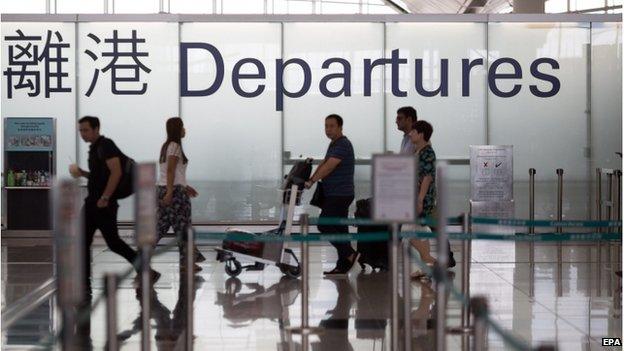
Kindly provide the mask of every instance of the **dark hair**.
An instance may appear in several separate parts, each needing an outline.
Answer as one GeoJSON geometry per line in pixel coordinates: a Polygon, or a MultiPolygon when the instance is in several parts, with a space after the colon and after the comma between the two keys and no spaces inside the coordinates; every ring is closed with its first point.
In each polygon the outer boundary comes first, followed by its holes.
{"type": "Polygon", "coordinates": [[[89,123],[90,127],[93,129],[99,128],[100,126],[100,122],[98,117],[90,116],[87,115],[79,119],[78,122],[79,124],[84,123],[89,123]]]}
{"type": "Polygon", "coordinates": [[[403,107],[402,107],[397,110],[397,114],[402,114],[407,117],[412,119],[412,122],[416,122],[417,120],[417,112],[413,107],[409,106],[405,106],[403,107]]]}
{"type": "Polygon", "coordinates": [[[336,114],[330,114],[324,119],[326,120],[332,118],[336,120],[339,127],[342,127],[343,125],[343,118],[336,114]]]}
{"type": "Polygon", "coordinates": [[[414,129],[419,133],[423,133],[425,141],[429,141],[433,133],[433,128],[431,124],[426,121],[422,120],[415,122],[414,125],[414,129]]]}
{"type": "Polygon", "coordinates": [[[172,117],[167,120],[166,125],[167,138],[161,148],[159,160],[161,164],[166,162],[166,153],[169,143],[174,142],[180,145],[182,156],[183,164],[187,164],[188,160],[183,150],[181,141],[182,137],[183,122],[181,118],[177,117],[172,117]]]}

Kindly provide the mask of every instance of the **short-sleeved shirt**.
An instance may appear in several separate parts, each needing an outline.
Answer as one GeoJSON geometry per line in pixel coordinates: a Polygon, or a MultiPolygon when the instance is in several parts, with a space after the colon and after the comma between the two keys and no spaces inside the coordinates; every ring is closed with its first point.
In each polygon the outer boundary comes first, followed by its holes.
{"type": "Polygon", "coordinates": [[[187,185],[186,176],[186,172],[187,164],[184,164],[183,159],[182,149],[179,143],[173,142],[169,142],[166,151],[165,158],[165,162],[159,164],[159,180],[157,185],[162,186],[167,186],[167,161],[169,156],[174,156],[178,158],[174,174],[174,180],[173,184],[174,186],[178,185],[185,186],[187,185]]]}
{"type": "Polygon", "coordinates": [[[436,160],[436,155],[431,145],[427,145],[418,152],[417,155],[419,161],[418,168],[419,173],[418,178],[418,190],[421,187],[423,180],[426,176],[432,176],[432,181],[424,198],[423,205],[423,211],[422,215],[427,216],[433,214],[436,204],[436,188],[435,184],[436,172],[435,164],[436,160]]]}
{"type": "Polygon", "coordinates": [[[354,196],[354,172],[355,162],[354,151],[351,143],[347,137],[343,136],[330,143],[325,156],[325,160],[331,157],[336,158],[341,160],[337,167],[327,176],[322,180],[324,196],[354,196]]]}
{"type": "Polygon", "coordinates": [[[405,134],[402,140],[400,154],[414,154],[415,150],[415,147],[410,138],[409,134],[405,134]]]}
{"type": "Polygon", "coordinates": [[[97,140],[90,145],[89,149],[88,160],[89,174],[87,187],[88,191],[87,201],[96,201],[102,196],[110,175],[110,171],[106,163],[107,160],[118,156],[122,165],[126,157],[115,144],[112,140],[101,135],[97,140]]]}

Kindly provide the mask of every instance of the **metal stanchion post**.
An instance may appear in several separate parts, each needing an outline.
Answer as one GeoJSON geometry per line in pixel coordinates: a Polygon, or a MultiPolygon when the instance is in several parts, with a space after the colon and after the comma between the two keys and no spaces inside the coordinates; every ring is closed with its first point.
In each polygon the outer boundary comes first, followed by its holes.
{"type": "MultiPolygon", "coordinates": [[[[621,215],[622,209],[622,186],[621,182],[622,170],[615,170],[616,192],[615,190],[616,196],[615,202],[616,204],[615,211],[616,209],[616,219],[620,224],[622,219],[621,215]]],[[[622,244],[620,240],[617,246],[616,244],[616,250],[615,261],[616,263],[614,271],[621,271],[621,252],[622,244]]],[[[622,226],[618,226],[616,229],[616,233],[622,233],[622,226]]],[[[621,280],[618,280],[618,291],[621,287],[621,280]]],[[[621,305],[621,302],[618,298],[618,304],[621,305]]]]}
{"type": "MultiPolygon", "coordinates": [[[[536,171],[534,168],[530,168],[529,171],[529,220],[534,221],[535,219],[535,177],[536,171]]],[[[535,244],[532,240],[529,243],[529,293],[530,297],[534,297],[535,263],[535,244]]],[[[528,228],[529,234],[535,234],[535,228],[532,224],[528,228]]]]}
{"type": "MultiPolygon", "coordinates": [[[[563,169],[557,169],[556,173],[558,177],[557,196],[557,221],[563,221],[563,174],[564,173],[563,169]]],[[[562,242],[558,240],[557,245],[557,296],[561,297],[563,294],[562,278],[563,273],[562,264],[562,242]]],[[[558,233],[562,233],[562,227],[557,225],[556,232],[558,233]]]]}
{"type": "MultiPolygon", "coordinates": [[[[611,173],[607,173],[607,220],[609,221],[613,220],[613,205],[616,203],[613,200],[613,179],[614,181],[613,173],[609,172],[611,173]]],[[[611,274],[611,241],[606,241],[607,251],[607,259],[606,257],[607,272],[610,272],[607,275],[607,280],[610,280],[611,274]]],[[[611,228],[607,228],[607,232],[611,232],[611,228]]],[[[607,283],[608,287],[611,285],[607,283]]],[[[609,288],[609,294],[611,291],[609,288]]]]}
{"type": "Polygon", "coordinates": [[[301,324],[302,334],[302,351],[308,351],[309,347],[308,333],[306,332],[309,327],[309,249],[309,244],[305,239],[308,233],[309,227],[309,215],[305,213],[300,216],[301,234],[304,240],[302,240],[300,247],[301,247],[302,265],[302,298],[301,302],[302,314],[302,320],[301,324]]]}
{"type": "Polygon", "coordinates": [[[107,336],[107,350],[112,351],[117,351],[119,348],[117,337],[117,303],[116,299],[117,289],[117,275],[113,273],[107,273],[105,276],[106,309],[107,330],[106,328],[107,336]]]}
{"type": "Polygon", "coordinates": [[[545,344],[537,347],[536,351],[556,351],[556,347],[552,345],[546,344],[545,344]]]}
{"type": "Polygon", "coordinates": [[[55,256],[57,277],[58,297],[63,322],[61,340],[62,350],[81,350],[80,339],[75,332],[78,323],[77,308],[84,303],[85,281],[85,275],[83,271],[90,262],[85,262],[85,258],[89,257],[85,250],[82,228],[82,219],[80,213],[79,187],[74,180],[63,180],[55,187],[52,206],[54,210],[54,217],[55,256]]]}
{"type": "Polygon", "coordinates": [[[411,244],[409,239],[404,239],[401,241],[402,245],[403,267],[403,312],[404,338],[404,350],[411,350],[412,335],[411,318],[411,314],[412,306],[411,301],[412,297],[411,288],[411,263],[410,248],[411,244]]]}
{"type": "Polygon", "coordinates": [[[150,260],[151,248],[143,245],[140,249],[141,263],[141,323],[142,328],[141,333],[141,347],[142,351],[150,351],[150,325],[151,307],[150,294],[151,290],[150,283],[150,260]]]}
{"type": "Polygon", "coordinates": [[[301,284],[302,288],[301,305],[302,312],[301,327],[290,327],[286,328],[289,333],[297,334],[301,333],[302,337],[302,350],[305,351],[309,350],[309,335],[322,332],[321,328],[311,328],[309,325],[309,244],[305,237],[308,235],[309,229],[309,215],[306,213],[300,215],[301,236],[303,237],[300,245],[302,261],[301,264],[301,284]]]}
{"type": "Polygon", "coordinates": [[[398,223],[392,223],[391,242],[391,284],[392,295],[391,298],[391,313],[392,317],[391,330],[391,350],[395,351],[399,351],[399,329],[398,284],[398,223]]]}
{"type": "Polygon", "coordinates": [[[438,204],[437,223],[437,262],[434,268],[434,276],[436,280],[436,351],[446,351],[446,345],[446,270],[448,262],[447,233],[448,201],[448,197],[446,179],[446,168],[444,164],[439,164],[436,168],[437,187],[439,200],[438,204]]]}
{"type": "MultiPolygon", "coordinates": [[[[535,177],[536,171],[534,168],[530,168],[529,171],[529,218],[532,222],[535,218],[535,177]]],[[[535,234],[535,228],[532,224],[528,229],[530,234],[535,234]]]]}
{"type": "MultiPolygon", "coordinates": [[[[471,239],[467,239],[462,242],[462,293],[466,299],[470,297],[470,278],[471,256],[471,239]]],[[[461,324],[463,331],[470,330],[470,305],[465,303],[466,304],[462,304],[461,320],[461,324]]],[[[463,232],[468,234],[471,233],[471,220],[469,214],[464,213],[462,218],[463,232]]]]}
{"type": "MultiPolygon", "coordinates": [[[[602,173],[600,168],[596,168],[596,220],[602,220],[602,173]]],[[[602,248],[602,241],[598,241],[597,246],[597,270],[596,274],[597,280],[597,296],[601,296],[601,282],[602,248]]],[[[597,228],[598,232],[602,232],[601,228],[597,228]]]]}
{"type": "Polygon", "coordinates": [[[187,307],[186,314],[186,329],[185,334],[186,338],[185,342],[186,346],[186,350],[193,350],[194,313],[194,269],[193,271],[194,263],[194,233],[192,228],[189,228],[187,232],[186,253],[186,285],[187,283],[186,292],[187,307]]]}
{"type": "Polygon", "coordinates": [[[477,297],[471,298],[470,302],[471,308],[473,315],[474,331],[473,342],[473,351],[487,351],[487,328],[486,319],[488,312],[488,303],[486,297],[477,297]]]}
{"type": "Polygon", "coordinates": [[[141,318],[142,322],[141,341],[141,347],[143,351],[150,351],[150,326],[151,308],[150,304],[151,300],[151,277],[150,260],[153,246],[155,245],[157,240],[156,227],[156,207],[157,203],[156,186],[156,167],[155,163],[142,163],[136,165],[134,170],[135,206],[135,213],[136,219],[135,228],[135,232],[137,244],[140,249],[141,275],[141,298],[142,308],[141,318]]]}
{"type": "MultiPolygon", "coordinates": [[[[563,173],[564,173],[563,169],[558,169],[557,168],[556,173],[558,177],[557,188],[557,221],[562,221],[563,217],[562,213],[563,201],[563,173]]],[[[557,234],[562,232],[562,227],[557,225],[556,230],[557,234]]]]}
{"type": "MultiPolygon", "coordinates": [[[[607,276],[606,274],[607,281],[606,283],[608,288],[607,291],[607,296],[611,297],[613,289],[612,284],[613,279],[612,278],[613,271],[612,258],[612,245],[609,239],[606,243],[606,268],[607,276]]],[[[608,196],[606,212],[606,219],[610,221],[613,219],[613,208],[614,204],[613,187],[613,180],[614,182],[613,172],[609,172],[611,173],[607,173],[607,190],[608,196]]],[[[605,230],[610,233],[612,228],[608,227],[605,230]]]]}

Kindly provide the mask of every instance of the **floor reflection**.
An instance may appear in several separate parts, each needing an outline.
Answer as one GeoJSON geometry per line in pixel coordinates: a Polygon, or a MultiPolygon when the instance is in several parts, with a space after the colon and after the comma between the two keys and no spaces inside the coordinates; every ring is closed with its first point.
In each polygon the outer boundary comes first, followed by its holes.
{"type": "MultiPolygon", "coordinates": [[[[188,286],[185,281],[181,281],[178,285],[177,301],[172,311],[163,303],[159,299],[157,289],[152,285],[149,292],[150,300],[150,319],[154,321],[153,328],[155,332],[154,337],[154,343],[157,350],[167,351],[172,350],[184,350],[186,345],[187,320],[187,316],[189,304],[187,297],[188,286]]],[[[142,330],[142,312],[143,308],[141,308],[138,315],[131,323],[132,328],[121,331],[118,335],[118,341],[121,346],[135,334],[140,334],[142,330]]],[[[205,280],[200,276],[195,276],[194,285],[195,292],[201,288],[205,280]]],[[[142,306],[142,289],[139,287],[135,289],[135,297],[138,304],[142,306]]],[[[184,273],[181,271],[179,276],[184,277],[184,273]]],[[[194,300],[196,294],[192,294],[194,300]]]]}
{"type": "Polygon", "coordinates": [[[225,283],[225,292],[217,292],[216,304],[222,306],[223,310],[223,316],[230,321],[232,327],[244,327],[259,319],[267,319],[278,322],[281,328],[289,320],[288,311],[288,306],[293,305],[301,290],[300,280],[283,276],[278,282],[266,288],[262,285],[258,283],[247,283],[243,284],[238,278],[229,278],[225,283]],[[252,292],[241,293],[243,285],[252,292]]]}
{"type": "MultiPolygon", "coordinates": [[[[602,337],[621,337],[621,281],[605,263],[597,264],[598,251],[595,245],[567,245],[563,247],[561,265],[557,261],[557,245],[536,244],[534,265],[529,263],[528,245],[508,243],[482,243],[474,242],[470,277],[471,296],[484,295],[490,301],[491,318],[512,335],[535,347],[545,342],[556,343],[559,350],[568,351],[599,349],[602,337]]],[[[201,264],[204,270],[197,274],[193,302],[195,350],[266,350],[295,351],[301,349],[301,337],[287,333],[289,327],[298,327],[301,321],[301,280],[284,277],[276,267],[267,267],[263,272],[245,272],[237,278],[230,278],[223,272],[223,266],[212,259],[212,247],[203,246],[202,250],[209,259],[201,264]]],[[[322,333],[309,336],[310,350],[325,351],[357,350],[362,351],[389,350],[390,344],[391,286],[387,272],[351,273],[348,278],[325,279],[322,274],[334,260],[335,251],[330,246],[310,246],[310,276],[309,325],[322,328],[322,333]]],[[[180,274],[178,253],[173,250],[154,259],[154,268],[164,275],[150,291],[151,315],[151,348],[159,350],[185,350],[187,291],[180,274]]],[[[431,350],[434,341],[435,285],[428,281],[412,281],[412,350],[431,350]]],[[[140,291],[132,287],[133,275],[119,283],[118,300],[118,339],[121,350],[141,350],[140,291]]],[[[3,349],[24,345],[37,345],[49,329],[58,333],[59,318],[54,308],[44,304],[41,308],[3,333],[3,349]]],[[[86,336],[79,349],[102,349],[106,347],[106,309],[101,302],[95,309],[86,328],[78,333],[86,336]]],[[[94,257],[94,300],[103,292],[102,275],[108,272],[123,273],[130,266],[115,254],[102,249],[94,257]]],[[[462,306],[455,298],[448,298],[448,327],[459,327],[462,306]]],[[[508,350],[509,346],[491,329],[488,335],[489,350],[508,350]]],[[[468,343],[458,335],[448,335],[447,340],[448,350],[468,350],[468,343]]],[[[5,281],[17,288],[27,279],[9,269],[5,281]]],[[[459,289],[462,273],[460,264],[455,269],[454,285],[459,289]]],[[[18,266],[26,263],[15,261],[3,263],[18,266]]],[[[41,273],[33,272],[29,277],[37,277],[41,273]]]]}

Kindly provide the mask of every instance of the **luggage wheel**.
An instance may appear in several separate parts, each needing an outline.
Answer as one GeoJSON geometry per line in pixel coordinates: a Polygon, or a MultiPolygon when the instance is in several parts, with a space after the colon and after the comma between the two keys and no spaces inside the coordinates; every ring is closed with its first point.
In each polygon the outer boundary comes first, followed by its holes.
{"type": "Polygon", "coordinates": [[[232,259],[228,259],[225,263],[225,272],[231,277],[235,277],[239,275],[242,271],[242,267],[241,263],[234,258],[230,258],[232,259]]]}
{"type": "Polygon", "coordinates": [[[289,277],[294,278],[298,278],[301,274],[301,265],[293,251],[290,249],[285,249],[284,251],[292,256],[296,263],[296,266],[293,266],[286,264],[281,263],[277,265],[279,266],[281,272],[289,277]]]}

